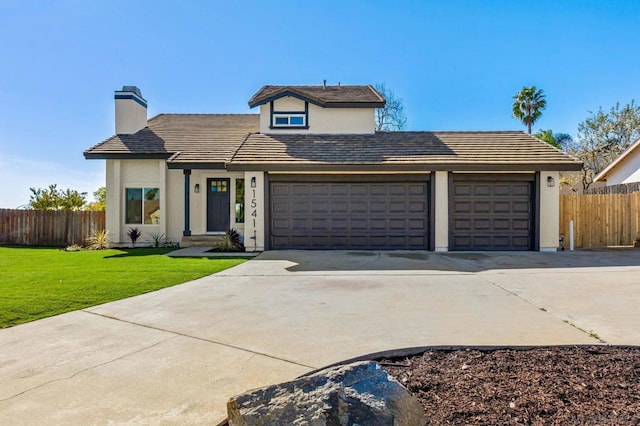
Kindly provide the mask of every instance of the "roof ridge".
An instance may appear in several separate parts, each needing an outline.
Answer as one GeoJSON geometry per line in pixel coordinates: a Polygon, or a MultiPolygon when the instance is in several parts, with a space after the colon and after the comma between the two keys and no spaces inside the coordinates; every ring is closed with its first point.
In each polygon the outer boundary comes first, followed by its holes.
{"type": "Polygon", "coordinates": [[[229,163],[233,162],[240,149],[241,149],[249,137],[253,132],[247,132],[244,136],[243,140],[242,141],[235,150],[230,160],[229,159],[229,163]]]}

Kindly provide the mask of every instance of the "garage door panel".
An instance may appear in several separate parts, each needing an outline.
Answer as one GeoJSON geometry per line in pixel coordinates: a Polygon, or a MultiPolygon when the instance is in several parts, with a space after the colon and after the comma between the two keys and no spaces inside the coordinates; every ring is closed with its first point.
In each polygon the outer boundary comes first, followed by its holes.
{"type": "Polygon", "coordinates": [[[417,213],[419,214],[426,211],[427,209],[426,205],[426,201],[424,202],[409,202],[408,205],[408,212],[413,213],[417,213]]]}
{"type": "Polygon", "coordinates": [[[270,184],[270,236],[271,248],[319,248],[426,249],[428,244],[428,186],[426,182],[381,181],[377,182],[288,182],[279,180],[270,184]]]}
{"type": "Polygon", "coordinates": [[[335,218],[331,217],[329,221],[330,223],[329,228],[335,230],[340,230],[344,231],[344,230],[348,229],[348,220],[345,218],[335,218]]]}
{"type": "Polygon", "coordinates": [[[487,196],[492,195],[492,187],[488,184],[478,184],[473,186],[473,195],[478,196],[487,196]]]}
{"type": "Polygon", "coordinates": [[[517,246],[523,246],[528,245],[531,243],[531,239],[527,236],[516,236],[512,237],[512,243],[510,244],[517,246]]]}
{"type": "Polygon", "coordinates": [[[471,195],[472,188],[470,185],[466,185],[461,183],[454,187],[454,195],[459,196],[467,196],[471,195]]]}
{"type": "Polygon", "coordinates": [[[526,219],[514,219],[511,221],[512,227],[515,230],[519,230],[526,231],[528,232],[531,227],[531,223],[530,220],[526,219]]]}
{"type": "Polygon", "coordinates": [[[387,212],[387,203],[382,201],[373,201],[369,203],[369,209],[370,213],[386,214],[387,212]]]}
{"type": "Polygon", "coordinates": [[[511,194],[511,187],[508,185],[496,184],[493,189],[493,195],[497,197],[502,196],[510,196],[511,194]]]}
{"type": "Polygon", "coordinates": [[[492,220],[493,229],[495,230],[502,231],[508,231],[511,227],[511,220],[508,218],[496,218],[492,220]]]}
{"type": "Polygon", "coordinates": [[[451,190],[453,207],[450,213],[451,238],[450,245],[452,250],[529,250],[533,248],[533,180],[528,176],[520,180],[510,181],[501,176],[492,181],[487,176],[483,176],[483,180],[462,175],[454,177],[451,190]]]}
{"type": "Polygon", "coordinates": [[[329,213],[347,213],[348,211],[348,203],[345,201],[340,201],[334,200],[330,205],[329,213]]]}
{"type": "Polygon", "coordinates": [[[491,220],[489,219],[476,219],[474,220],[473,221],[473,225],[474,229],[479,230],[490,230],[491,228],[491,220]]]}
{"type": "Polygon", "coordinates": [[[467,214],[471,212],[471,202],[467,202],[455,201],[454,204],[454,212],[457,213],[467,213],[467,214]]]}
{"type": "Polygon", "coordinates": [[[408,207],[406,202],[402,201],[392,201],[388,203],[388,211],[392,213],[403,213],[409,211],[407,207],[408,207]]]}
{"type": "Polygon", "coordinates": [[[329,195],[330,191],[330,187],[326,185],[312,185],[311,188],[311,195],[316,196],[318,196],[329,195]]]}
{"type": "Polygon", "coordinates": [[[407,193],[407,186],[403,184],[400,184],[396,185],[390,185],[388,195],[393,196],[405,196],[407,193]]]}
{"type": "Polygon", "coordinates": [[[512,203],[503,201],[501,202],[493,202],[493,212],[497,214],[503,213],[507,213],[507,214],[511,212],[511,204],[512,203]]]}
{"type": "Polygon", "coordinates": [[[421,196],[425,196],[426,194],[426,186],[422,184],[412,184],[408,185],[408,195],[421,196]]]}
{"type": "Polygon", "coordinates": [[[271,187],[271,194],[275,196],[283,195],[287,195],[290,187],[289,186],[284,184],[274,183],[271,187]]]}
{"type": "Polygon", "coordinates": [[[409,230],[421,232],[422,230],[426,229],[427,225],[427,223],[425,219],[407,219],[407,227],[409,230]]]}
{"type": "Polygon", "coordinates": [[[352,201],[351,204],[350,213],[363,213],[367,211],[367,202],[365,201],[352,201]]]}
{"type": "Polygon", "coordinates": [[[491,201],[487,199],[488,200],[476,201],[473,204],[473,214],[483,213],[487,213],[491,212],[491,201]]]}
{"type": "Polygon", "coordinates": [[[314,213],[321,213],[325,214],[328,212],[329,208],[329,203],[325,201],[312,201],[311,204],[311,211],[314,213]]]}
{"type": "Polygon", "coordinates": [[[531,208],[531,203],[530,203],[526,201],[514,201],[512,204],[512,211],[515,213],[523,213],[527,214],[530,212],[531,208]]]}
{"type": "Polygon", "coordinates": [[[530,196],[531,194],[531,184],[517,184],[519,185],[514,185],[512,188],[512,195],[517,196],[530,196]]]}
{"type": "Polygon", "coordinates": [[[368,189],[366,185],[352,185],[351,188],[351,195],[354,196],[363,196],[367,195],[368,191],[368,189]]]}

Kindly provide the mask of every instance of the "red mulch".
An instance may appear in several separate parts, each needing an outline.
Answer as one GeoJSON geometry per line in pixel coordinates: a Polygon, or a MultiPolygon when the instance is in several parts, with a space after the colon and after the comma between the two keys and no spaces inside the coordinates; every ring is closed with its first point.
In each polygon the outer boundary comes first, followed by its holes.
{"type": "Polygon", "coordinates": [[[599,346],[589,347],[553,347],[517,350],[480,351],[476,350],[430,351],[415,356],[383,360],[379,363],[418,398],[432,424],[515,425],[640,425],[640,349],[599,346]]]}

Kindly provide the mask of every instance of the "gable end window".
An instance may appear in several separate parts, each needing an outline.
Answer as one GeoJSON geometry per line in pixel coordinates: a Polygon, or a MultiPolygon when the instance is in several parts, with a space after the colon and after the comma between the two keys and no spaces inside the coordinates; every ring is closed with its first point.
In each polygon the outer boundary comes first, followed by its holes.
{"type": "Polygon", "coordinates": [[[309,115],[308,102],[305,102],[304,110],[287,111],[285,110],[276,111],[274,107],[274,103],[273,100],[270,104],[271,117],[270,128],[288,128],[307,129],[309,128],[308,117],[309,115]]]}
{"type": "Polygon", "coordinates": [[[126,201],[125,206],[125,220],[126,224],[135,224],[156,225],[160,223],[160,192],[159,188],[125,188],[126,201]]]}
{"type": "Polygon", "coordinates": [[[303,113],[273,113],[273,123],[272,127],[306,127],[306,115],[303,113]]]}

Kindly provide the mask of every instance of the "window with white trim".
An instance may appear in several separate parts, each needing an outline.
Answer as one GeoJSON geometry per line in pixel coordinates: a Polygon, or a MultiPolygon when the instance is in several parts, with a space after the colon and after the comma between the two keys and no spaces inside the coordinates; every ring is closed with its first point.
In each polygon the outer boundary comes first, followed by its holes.
{"type": "Polygon", "coordinates": [[[306,113],[274,113],[272,127],[306,127],[306,113]]]}

